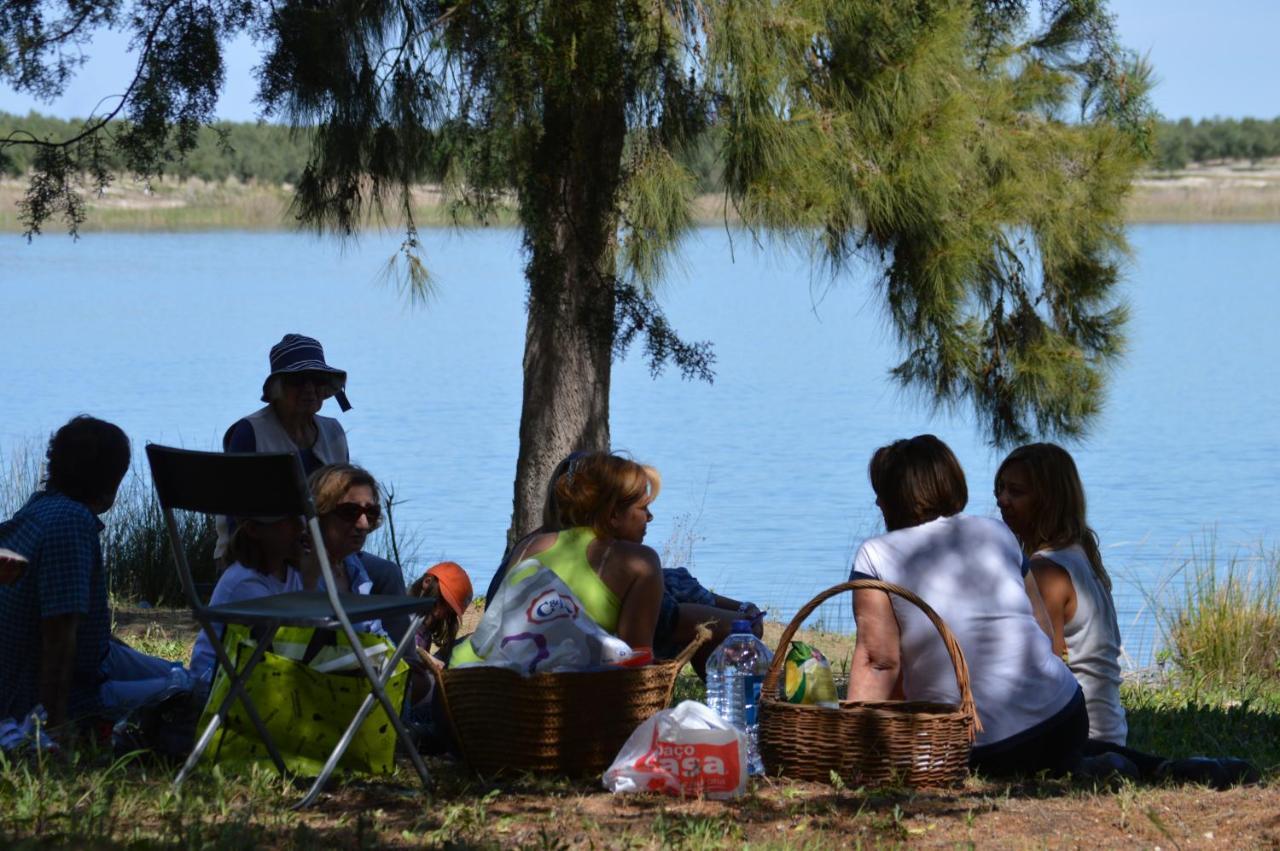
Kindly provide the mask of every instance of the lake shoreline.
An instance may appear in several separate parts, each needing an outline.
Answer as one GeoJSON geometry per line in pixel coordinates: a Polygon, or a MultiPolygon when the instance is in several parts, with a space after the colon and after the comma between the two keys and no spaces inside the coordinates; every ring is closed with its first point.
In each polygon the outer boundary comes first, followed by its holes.
{"type": "MultiPolygon", "coordinates": [[[[127,179],[115,182],[102,197],[86,197],[87,217],[80,232],[185,232],[226,230],[285,231],[297,229],[289,210],[293,188],[289,185],[268,185],[231,180],[214,184],[197,179],[167,179],[150,183],[127,179]]],[[[1280,222],[1280,167],[1273,163],[1257,167],[1230,162],[1195,166],[1176,173],[1151,172],[1137,180],[1126,203],[1129,224],[1280,222]]],[[[414,192],[415,219],[419,228],[478,227],[456,218],[437,187],[424,186],[414,192]]],[[[27,186],[21,178],[0,179],[0,232],[23,233],[18,207],[27,186]]],[[[694,201],[694,221],[701,226],[734,225],[739,219],[721,195],[701,195],[694,201]]],[[[501,209],[491,226],[508,227],[519,224],[513,206],[501,209]]],[[[41,230],[50,235],[66,231],[66,222],[56,217],[46,222],[41,230]]],[[[395,218],[369,228],[400,229],[401,223],[395,218]]]]}

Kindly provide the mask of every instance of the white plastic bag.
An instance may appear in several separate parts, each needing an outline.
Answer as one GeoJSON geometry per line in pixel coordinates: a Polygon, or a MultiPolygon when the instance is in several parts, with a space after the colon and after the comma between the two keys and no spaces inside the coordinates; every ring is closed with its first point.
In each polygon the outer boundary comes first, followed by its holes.
{"type": "Polygon", "coordinates": [[[734,798],[744,794],[747,777],[747,745],[745,736],[708,707],[695,701],[684,701],[673,708],[660,711],[640,725],[628,739],[603,777],[604,787],[615,793],[650,791],[689,797],[703,796],[713,799],[734,798]]]}
{"type": "Polygon", "coordinates": [[[634,655],[630,646],[606,631],[592,620],[568,586],[553,572],[532,558],[515,566],[487,607],[484,616],[471,637],[472,648],[484,661],[477,664],[508,668],[525,675],[543,672],[591,670],[626,663],[634,655]]]}

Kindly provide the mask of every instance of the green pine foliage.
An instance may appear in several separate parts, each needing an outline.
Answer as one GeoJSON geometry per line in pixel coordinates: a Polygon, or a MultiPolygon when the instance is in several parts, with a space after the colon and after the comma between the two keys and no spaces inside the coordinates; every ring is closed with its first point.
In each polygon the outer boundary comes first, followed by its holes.
{"type": "Polygon", "coordinates": [[[1125,310],[1113,291],[1126,250],[1121,205],[1132,178],[1149,152],[1151,125],[1145,98],[1147,71],[1115,47],[1109,20],[1095,4],[1057,4],[1058,14],[1032,39],[1011,38],[1017,27],[979,26],[972,4],[956,2],[895,4],[835,0],[810,4],[735,3],[724,41],[710,43],[710,58],[735,107],[725,122],[725,185],[747,221],[779,231],[823,254],[838,274],[855,258],[869,258],[881,270],[870,282],[880,290],[905,356],[892,375],[937,405],[972,405],[997,445],[1021,442],[1033,434],[1078,435],[1103,403],[1104,374],[1123,350],[1125,310]],[[980,61],[975,61],[972,34],[988,33],[980,61]]]}

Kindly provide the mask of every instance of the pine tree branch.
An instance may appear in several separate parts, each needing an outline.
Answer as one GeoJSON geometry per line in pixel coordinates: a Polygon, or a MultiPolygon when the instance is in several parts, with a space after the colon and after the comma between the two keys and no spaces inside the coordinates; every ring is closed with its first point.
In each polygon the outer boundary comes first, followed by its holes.
{"type": "Polygon", "coordinates": [[[143,76],[147,58],[150,54],[157,36],[167,14],[178,4],[179,0],[171,0],[160,10],[152,27],[145,38],[134,76],[123,94],[118,96],[121,100],[112,111],[95,123],[87,123],[82,131],[69,139],[56,142],[38,139],[30,132],[19,130],[11,131],[8,135],[0,140],[0,150],[16,145],[28,145],[46,149],[67,149],[100,131],[121,112],[128,103],[130,96],[143,76]],[[30,139],[15,138],[16,133],[25,133],[30,139]]]}
{"type": "Polygon", "coordinates": [[[59,33],[36,40],[28,45],[24,45],[24,49],[37,54],[48,45],[64,41],[76,34],[79,29],[85,24],[96,10],[93,6],[87,6],[79,17],[66,29],[59,33]]]}

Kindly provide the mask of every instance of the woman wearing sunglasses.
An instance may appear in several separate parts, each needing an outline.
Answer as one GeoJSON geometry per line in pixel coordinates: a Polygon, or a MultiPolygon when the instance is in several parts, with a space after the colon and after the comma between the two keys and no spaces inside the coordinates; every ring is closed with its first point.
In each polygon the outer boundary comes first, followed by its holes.
{"type": "MultiPolygon", "coordinates": [[[[310,475],[309,484],[319,519],[324,546],[338,591],[362,594],[373,593],[373,585],[359,555],[368,536],[381,522],[381,509],[376,480],[365,470],[352,464],[335,464],[322,467],[310,475]]],[[[304,571],[304,582],[307,587],[317,587],[321,580],[318,563],[309,564],[304,571]]]]}

